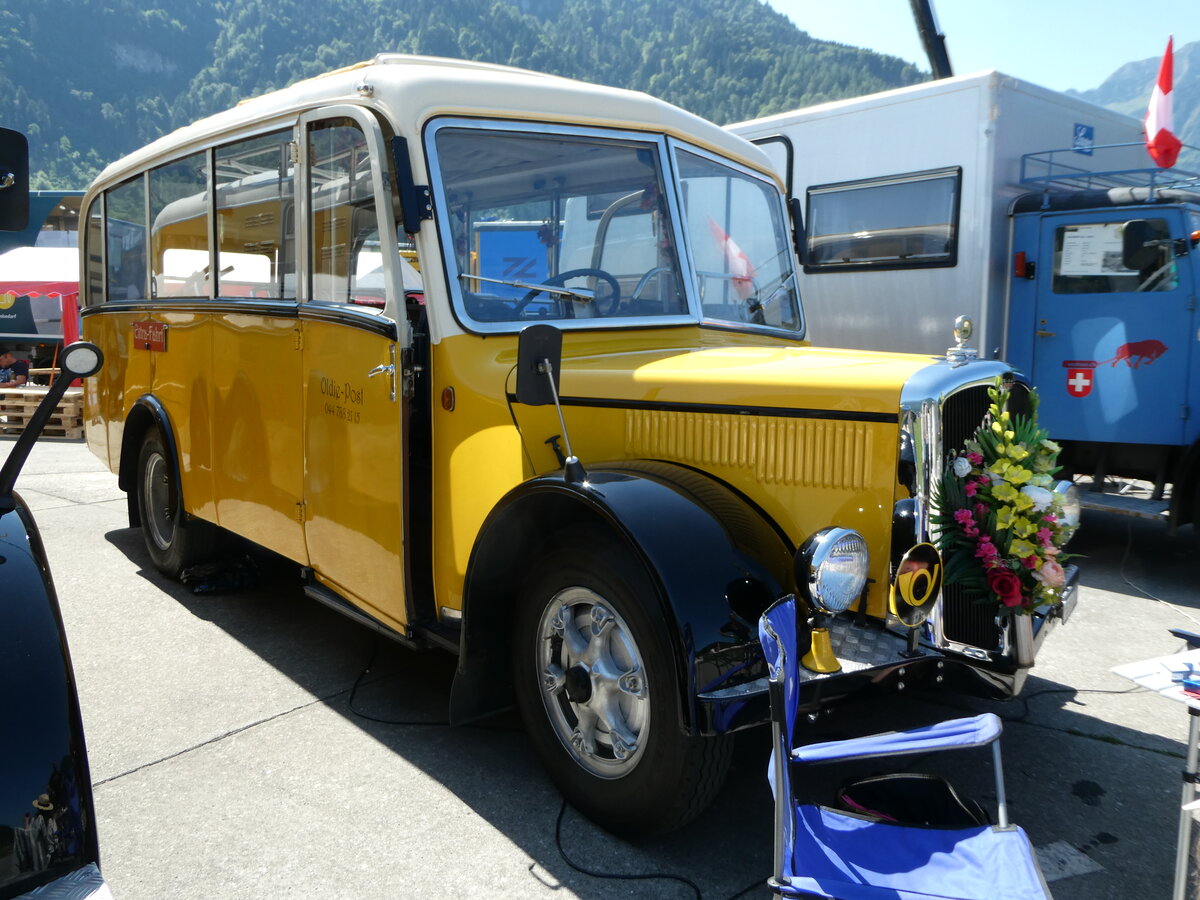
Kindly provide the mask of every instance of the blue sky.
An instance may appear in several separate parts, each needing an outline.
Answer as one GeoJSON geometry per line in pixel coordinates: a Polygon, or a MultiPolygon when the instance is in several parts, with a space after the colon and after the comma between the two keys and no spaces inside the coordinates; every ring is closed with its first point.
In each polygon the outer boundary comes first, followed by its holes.
{"type": "MultiPolygon", "coordinates": [[[[1194,0],[1182,0],[1164,5],[1115,0],[931,0],[955,75],[992,69],[1057,90],[1095,88],[1124,62],[1163,56],[1169,35],[1174,34],[1176,48],[1200,39],[1200,5],[1194,0]]],[[[769,6],[781,12],[814,37],[888,53],[916,63],[928,71],[929,64],[917,34],[909,0],[766,0],[769,6]]]]}

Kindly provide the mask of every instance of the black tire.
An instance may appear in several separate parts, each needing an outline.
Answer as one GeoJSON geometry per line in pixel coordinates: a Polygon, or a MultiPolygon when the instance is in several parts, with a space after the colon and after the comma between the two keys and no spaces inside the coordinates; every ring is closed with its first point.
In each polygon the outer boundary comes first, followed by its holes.
{"type": "Polygon", "coordinates": [[[514,679],[518,705],[532,744],[557,787],[574,807],[607,830],[625,837],[644,839],[681,827],[709,804],[725,780],[732,750],[732,738],[690,736],[680,729],[679,686],[664,623],[656,608],[649,580],[627,554],[604,540],[578,540],[553,548],[525,581],[519,601],[514,639],[514,679]]]}
{"type": "Polygon", "coordinates": [[[135,491],[145,546],[156,568],[168,577],[178,578],[183,570],[209,558],[217,551],[218,529],[210,523],[188,516],[181,508],[177,470],[158,429],[151,429],[145,436],[139,452],[135,491]]]}

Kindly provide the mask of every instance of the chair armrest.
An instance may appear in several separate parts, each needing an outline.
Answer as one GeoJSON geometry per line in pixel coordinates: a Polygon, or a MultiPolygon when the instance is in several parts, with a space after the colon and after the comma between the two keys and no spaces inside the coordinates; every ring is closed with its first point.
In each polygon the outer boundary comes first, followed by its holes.
{"type": "Polygon", "coordinates": [[[791,753],[792,759],[799,762],[819,762],[914,754],[940,750],[980,747],[993,743],[1001,735],[1002,727],[1000,719],[992,713],[985,713],[978,716],[948,720],[929,726],[906,731],[881,733],[844,740],[818,743],[794,748],[791,753]]]}

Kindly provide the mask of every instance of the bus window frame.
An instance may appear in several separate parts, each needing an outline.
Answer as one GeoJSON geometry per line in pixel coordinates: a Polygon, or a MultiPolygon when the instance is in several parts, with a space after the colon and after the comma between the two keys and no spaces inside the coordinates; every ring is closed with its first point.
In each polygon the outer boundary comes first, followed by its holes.
{"type": "MultiPolygon", "coordinates": [[[[562,330],[604,330],[695,325],[701,321],[698,298],[689,286],[694,284],[690,255],[686,250],[679,196],[672,184],[675,176],[671,155],[671,139],[666,135],[619,128],[542,122],[516,119],[490,119],[458,115],[433,117],[423,128],[423,143],[435,206],[446,206],[447,189],[436,143],[437,136],[444,129],[461,129],[479,132],[511,133],[520,136],[542,136],[593,139],[621,144],[637,143],[654,146],[659,175],[664,183],[664,198],[669,212],[671,233],[678,256],[678,264],[686,295],[686,312],[652,317],[617,317],[602,319],[555,319],[553,325],[562,330]]],[[[459,280],[450,274],[458,269],[454,264],[454,240],[448,215],[435,216],[439,264],[445,273],[450,311],[457,323],[468,333],[482,335],[518,333],[533,321],[488,321],[476,319],[469,315],[459,280]]]]}
{"type": "MultiPolygon", "coordinates": [[[[294,190],[296,210],[296,264],[297,298],[302,306],[312,302],[312,209],[310,189],[310,148],[308,144],[309,126],[333,119],[344,118],[352,120],[361,130],[367,145],[370,164],[372,188],[375,198],[375,217],[380,230],[380,247],[398,248],[398,237],[395,216],[391,214],[396,204],[390,186],[393,182],[390,172],[384,172],[384,161],[390,159],[381,121],[372,111],[364,107],[350,104],[334,104],[301,112],[296,120],[294,134],[299,149],[294,190]]],[[[410,328],[404,327],[402,279],[398,262],[398,250],[382,253],[385,291],[384,317],[396,323],[400,348],[407,351],[411,343],[410,328]]],[[[312,303],[328,309],[330,303],[312,303]]],[[[378,313],[368,313],[373,318],[378,318],[378,313]]],[[[354,310],[352,304],[345,309],[354,310]]]]}
{"type": "MultiPolygon", "coordinates": [[[[321,106],[286,115],[266,117],[240,128],[215,133],[140,164],[135,170],[115,173],[81,203],[81,219],[99,205],[102,226],[100,264],[104,279],[100,298],[88,295],[86,306],[120,302],[160,305],[164,308],[197,303],[196,299],[151,298],[149,292],[150,201],[148,183],[149,171],[203,152],[209,161],[209,185],[207,210],[210,266],[216,253],[214,176],[215,152],[220,147],[290,129],[298,151],[294,156],[296,299],[279,301],[302,309],[311,302],[311,206],[308,192],[310,159],[306,142],[308,125],[336,118],[351,119],[361,130],[367,143],[381,247],[398,247],[398,232],[394,214],[396,200],[391,189],[390,155],[384,130],[391,131],[384,116],[365,106],[344,103],[321,106]],[[143,297],[130,300],[111,297],[108,275],[109,192],[136,179],[142,181],[146,237],[147,269],[143,297]]],[[[411,330],[403,326],[403,291],[398,252],[382,254],[386,302],[382,317],[395,324],[401,350],[411,348],[411,330]]],[[[246,302],[240,298],[223,298],[215,291],[219,279],[211,279],[208,299],[246,302]]],[[[378,323],[380,314],[349,306],[344,311],[349,314],[359,313],[378,323]]],[[[85,254],[91,251],[90,241],[84,236],[85,254]]],[[[329,307],[323,303],[312,306],[329,307]]]]}

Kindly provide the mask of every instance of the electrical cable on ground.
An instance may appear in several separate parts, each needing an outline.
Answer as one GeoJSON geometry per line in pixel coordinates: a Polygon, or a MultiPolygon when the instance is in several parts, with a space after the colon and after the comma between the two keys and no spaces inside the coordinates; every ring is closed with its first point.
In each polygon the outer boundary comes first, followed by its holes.
{"type": "MultiPolygon", "coordinates": [[[[1200,626],[1200,620],[1178,606],[1155,595],[1131,581],[1126,574],[1126,567],[1133,545],[1132,522],[1128,522],[1127,527],[1127,541],[1120,568],[1120,575],[1125,583],[1148,598],[1155,601],[1172,607],[1176,613],[1188,619],[1194,624],[1200,626]]],[[[1200,528],[1200,522],[1193,527],[1200,528]]]]}
{"type": "MultiPolygon", "coordinates": [[[[565,797],[561,802],[555,826],[555,843],[559,855],[570,868],[580,873],[593,878],[629,881],[642,881],[661,880],[672,881],[690,887],[697,900],[703,900],[703,895],[698,885],[684,876],[665,873],[626,874],[618,873],[607,873],[589,869],[576,862],[567,853],[562,842],[562,826],[567,804],[565,797]]],[[[385,719],[365,712],[355,706],[355,698],[358,690],[373,668],[379,647],[379,639],[377,635],[373,638],[370,658],[355,680],[350,690],[347,702],[349,710],[358,717],[380,724],[411,727],[449,727],[449,720],[411,720],[385,719]]],[[[758,879],[725,900],[737,900],[753,889],[765,884],[765,879],[758,879]]]]}

